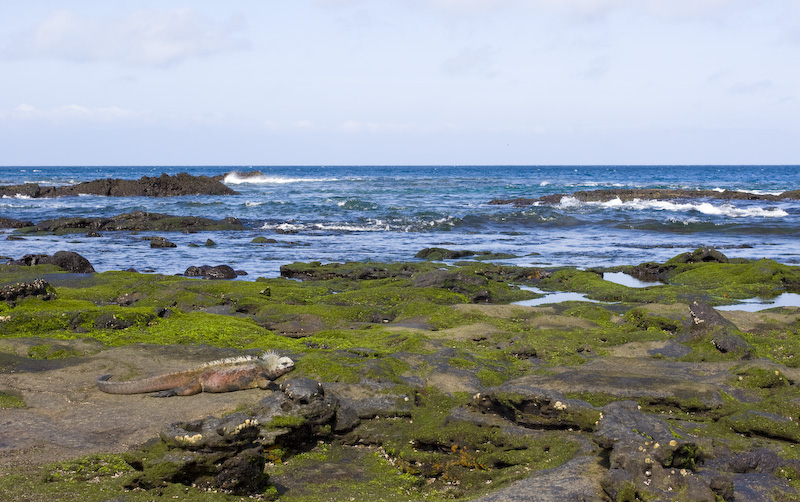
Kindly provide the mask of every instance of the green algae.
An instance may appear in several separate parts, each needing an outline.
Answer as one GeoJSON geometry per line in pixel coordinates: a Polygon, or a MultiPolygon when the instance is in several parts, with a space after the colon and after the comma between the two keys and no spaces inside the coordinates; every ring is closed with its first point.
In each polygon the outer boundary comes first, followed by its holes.
{"type": "MultiPolygon", "coordinates": [[[[572,303],[556,306],[549,311],[509,306],[502,311],[461,304],[472,301],[471,296],[453,290],[457,283],[440,283],[447,287],[415,286],[414,278],[437,269],[424,264],[352,265],[341,267],[310,264],[302,268],[309,276],[301,282],[281,278],[250,281],[214,282],[177,277],[111,272],[56,281],[58,300],[24,299],[13,305],[0,302],[0,337],[93,338],[110,347],[133,343],[204,344],[221,347],[273,349],[289,352],[297,363],[295,374],[328,382],[358,383],[369,380],[400,388],[410,374],[427,379],[439,363],[474,376],[484,387],[494,387],[514,377],[546,370],[547,366],[581,364],[625,343],[669,340],[684,329],[685,314],[677,308],[691,298],[706,298],[716,305],[756,290],[773,292],[792,288],[798,269],[761,262],[675,264],[672,284],[641,289],[613,285],[592,272],[565,270],[543,278],[519,269],[478,263],[450,268],[483,278],[493,301],[510,301],[518,293],[504,282],[511,277],[540,282],[541,288],[582,290],[594,298],[625,303],[617,306],[572,303]],[[312,335],[293,340],[267,329],[273,323],[295,320],[300,315],[315,315],[321,325],[312,335]],[[675,306],[675,312],[642,304],[656,301],[675,306]],[[572,323],[545,328],[546,322],[572,318],[572,323]],[[713,274],[735,279],[703,282],[713,274]],[[407,321],[425,328],[403,328],[402,321],[407,321]]],[[[560,434],[527,437],[524,446],[492,427],[453,419],[451,412],[469,401],[469,396],[441,394],[426,389],[417,395],[419,403],[410,417],[365,421],[363,433],[375,441],[358,465],[375,474],[345,482],[333,496],[331,483],[305,493],[297,489],[280,494],[282,500],[347,500],[352,497],[397,500],[473,496],[512,480],[569,458],[577,445],[560,434]],[[429,475],[437,480],[429,485],[423,480],[429,475]]],[[[639,403],[644,411],[668,420],[676,435],[706,438],[738,452],[758,444],[793,452],[797,420],[797,389],[781,370],[743,365],[733,369],[726,388],[744,400],[723,394],[724,405],[715,409],[688,398],[639,403]]],[[[28,489],[32,500],[70,499],[106,500],[122,493],[127,501],[178,497],[187,500],[240,500],[230,496],[172,484],[127,492],[128,470],[116,478],[104,474],[91,477],[91,484],[53,478],[40,487],[28,482],[28,476],[13,478],[28,489]]],[[[800,322],[741,334],[754,348],[754,355],[796,368],[800,359],[800,322]]],[[[694,350],[683,361],[738,361],[739,354],[721,354],[706,336],[683,343],[694,350]]],[[[309,471],[343,457],[328,443],[317,458],[279,454],[287,469],[305,464],[309,471]]],[[[575,408],[544,427],[573,427],[591,431],[597,410],[575,408]]],[[[8,274],[0,267],[0,282],[29,281],[52,268],[7,267],[8,274]]],[[[74,357],[46,340],[30,348],[29,357],[74,357]]],[[[566,395],[600,407],[620,398],[586,393],[566,395]]],[[[0,481],[0,496],[14,501],[25,493],[5,480],[0,481]]],[[[693,452],[683,452],[690,463],[693,452]]]]}
{"type": "Polygon", "coordinates": [[[26,405],[24,400],[20,397],[12,393],[8,393],[0,390],[0,409],[15,409],[24,408],[26,405]]]}
{"type": "Polygon", "coordinates": [[[72,500],[84,502],[102,502],[110,500],[123,500],[133,502],[146,502],[156,500],[184,500],[190,502],[236,502],[253,501],[251,497],[240,497],[218,492],[210,492],[176,483],[163,483],[150,490],[134,489],[130,485],[139,477],[139,473],[131,464],[131,455],[100,454],[34,467],[21,466],[13,473],[0,477],[0,499],[9,501],[48,502],[54,500],[72,500]]]}
{"type": "Polygon", "coordinates": [[[516,435],[505,432],[501,426],[481,425],[452,417],[452,410],[472,401],[469,395],[446,396],[433,389],[425,389],[417,394],[418,406],[413,409],[409,417],[372,420],[356,432],[363,442],[374,443],[383,448],[394,464],[406,473],[422,479],[434,480],[426,485],[426,489],[452,497],[473,496],[486,490],[488,483],[494,489],[527,475],[532,471],[556,467],[573,457],[578,449],[578,444],[555,431],[516,435]]]}
{"type": "Polygon", "coordinates": [[[711,295],[721,298],[743,299],[755,296],[771,298],[789,289],[793,289],[795,284],[800,284],[800,268],[784,265],[768,259],[762,259],[743,263],[719,263],[687,264],[678,266],[669,280],[671,284],[706,290],[711,295]]]}
{"type": "Polygon", "coordinates": [[[386,501],[404,501],[425,496],[430,500],[432,494],[425,490],[425,483],[417,477],[406,473],[394,466],[380,448],[356,448],[338,444],[321,444],[309,452],[296,455],[284,463],[267,466],[267,471],[271,479],[281,484],[280,499],[289,502],[328,502],[361,500],[386,501]]]}

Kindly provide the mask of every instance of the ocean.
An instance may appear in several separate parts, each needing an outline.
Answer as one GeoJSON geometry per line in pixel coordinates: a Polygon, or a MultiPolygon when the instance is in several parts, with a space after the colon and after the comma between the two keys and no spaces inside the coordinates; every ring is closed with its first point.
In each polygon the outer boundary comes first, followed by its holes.
{"type": "Polygon", "coordinates": [[[109,232],[93,238],[82,234],[27,236],[22,240],[6,240],[12,229],[0,229],[0,256],[19,258],[26,254],[70,250],[85,256],[98,271],[134,269],[165,274],[181,274],[190,266],[226,264],[249,273],[240,280],[279,276],[279,266],[297,261],[343,262],[347,261],[412,262],[416,253],[427,246],[513,254],[498,262],[525,266],[590,268],[664,261],[680,253],[703,246],[716,247],[729,257],[768,258],[787,264],[800,264],[800,200],[779,201],[696,199],[681,201],[635,201],[581,202],[567,196],[558,203],[520,207],[488,204],[492,199],[529,198],[586,190],[644,188],[730,190],[772,195],[800,188],[800,166],[152,166],[106,167],[44,166],[40,167],[0,167],[0,184],[38,183],[42,185],[63,185],[104,178],[135,178],[182,173],[212,176],[228,173],[260,171],[262,175],[247,178],[229,173],[223,182],[241,194],[229,196],[133,197],[129,198],[86,196],[40,199],[9,197],[0,198],[0,217],[35,221],[68,216],[114,216],[132,210],[213,218],[238,217],[250,228],[244,231],[187,233],[109,232]],[[162,234],[179,247],[152,250],[146,237],[162,234]],[[278,243],[256,244],[251,242],[257,235],[275,239],[278,243]],[[217,246],[203,246],[211,238],[217,246]]]}

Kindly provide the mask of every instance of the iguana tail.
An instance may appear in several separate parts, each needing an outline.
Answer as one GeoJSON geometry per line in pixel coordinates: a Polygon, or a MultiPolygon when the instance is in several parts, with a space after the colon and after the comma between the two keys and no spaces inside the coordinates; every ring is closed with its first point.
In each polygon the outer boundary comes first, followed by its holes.
{"type": "Polygon", "coordinates": [[[153,392],[171,389],[186,386],[196,379],[200,371],[188,371],[166,374],[143,379],[127,381],[115,382],[107,381],[111,378],[110,374],[99,377],[97,383],[98,389],[106,393],[117,394],[132,394],[153,392]]]}

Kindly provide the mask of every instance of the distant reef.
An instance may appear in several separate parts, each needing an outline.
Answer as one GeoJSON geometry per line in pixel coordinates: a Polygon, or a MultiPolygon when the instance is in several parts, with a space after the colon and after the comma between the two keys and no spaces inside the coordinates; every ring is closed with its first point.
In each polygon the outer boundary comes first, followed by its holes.
{"type": "Polygon", "coordinates": [[[234,195],[238,193],[222,183],[220,179],[203,176],[194,176],[187,173],[180,173],[173,176],[165,174],[157,177],[149,177],[145,176],[137,180],[115,179],[102,179],[65,186],[41,186],[35,183],[28,183],[20,185],[0,186],[0,196],[14,197],[18,196],[34,198],[45,198],[84,195],[92,195],[126,197],[144,196],[161,197],[189,195],[234,195]]]}
{"type": "Polygon", "coordinates": [[[531,205],[536,203],[557,204],[565,197],[571,197],[583,202],[607,202],[618,198],[625,203],[635,199],[644,200],[663,200],[696,199],[702,198],[728,200],[753,200],[776,201],[792,199],[796,200],[800,199],[800,190],[786,191],[779,195],[763,194],[726,190],[722,191],[712,190],[657,189],[643,188],[645,189],[615,189],[584,191],[578,191],[571,194],[562,193],[548,195],[534,199],[529,198],[497,199],[491,200],[489,204],[497,205],[510,204],[521,206],[531,205]]]}

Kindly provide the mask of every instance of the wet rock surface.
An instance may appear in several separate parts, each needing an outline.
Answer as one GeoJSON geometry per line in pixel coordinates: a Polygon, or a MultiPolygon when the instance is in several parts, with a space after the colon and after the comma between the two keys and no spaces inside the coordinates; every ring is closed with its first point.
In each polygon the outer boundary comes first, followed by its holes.
{"type": "Polygon", "coordinates": [[[57,251],[54,255],[38,254],[29,254],[24,256],[18,260],[11,261],[10,264],[15,265],[33,266],[36,265],[55,265],[69,272],[82,274],[95,272],[94,268],[88,260],[79,254],[71,251],[57,251]]]}
{"type": "Polygon", "coordinates": [[[0,228],[20,228],[24,227],[33,226],[33,223],[29,221],[7,218],[0,217],[0,228]]]}
{"type": "Polygon", "coordinates": [[[209,230],[241,230],[246,227],[236,218],[228,218],[217,220],[199,217],[181,216],[174,216],[166,214],[136,211],[122,214],[108,218],[79,217],[61,218],[41,221],[30,227],[25,227],[24,232],[63,233],[77,232],[120,231],[176,231],[187,232],[209,230]]]}
{"type": "Polygon", "coordinates": [[[215,266],[204,265],[200,266],[190,266],[184,273],[185,276],[190,277],[200,277],[211,280],[230,279],[235,279],[239,274],[231,267],[227,265],[219,265],[215,266]]]}

